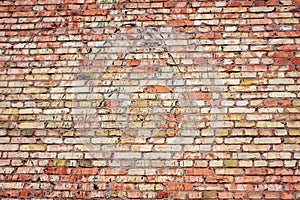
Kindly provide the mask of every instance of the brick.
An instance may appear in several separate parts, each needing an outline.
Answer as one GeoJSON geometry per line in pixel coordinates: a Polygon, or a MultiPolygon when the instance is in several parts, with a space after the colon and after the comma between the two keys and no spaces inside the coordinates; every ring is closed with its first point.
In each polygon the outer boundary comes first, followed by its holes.
{"type": "Polygon", "coordinates": [[[245,176],[241,177],[235,177],[236,184],[237,183],[259,183],[264,181],[264,178],[260,176],[245,176]]]}
{"type": "Polygon", "coordinates": [[[214,173],[214,171],[210,169],[205,169],[205,168],[203,169],[187,169],[186,171],[187,175],[210,175],[214,173]]]}
{"type": "Polygon", "coordinates": [[[66,168],[47,168],[45,171],[46,174],[52,174],[57,175],[70,174],[70,169],[66,168]]]}
{"type": "Polygon", "coordinates": [[[279,138],[254,138],[254,144],[276,144],[281,143],[281,139],[279,138]]]}
{"type": "Polygon", "coordinates": [[[19,124],[19,128],[26,129],[31,129],[40,128],[44,128],[44,123],[40,122],[23,122],[19,124]]]}
{"type": "Polygon", "coordinates": [[[166,186],[166,190],[172,191],[173,190],[191,190],[193,189],[193,185],[191,184],[167,184],[166,186]]]}
{"type": "Polygon", "coordinates": [[[0,151],[15,151],[19,149],[19,145],[17,144],[1,144],[0,147],[0,151]]]}
{"type": "Polygon", "coordinates": [[[21,145],[20,148],[21,151],[45,151],[46,149],[46,145],[43,145],[34,144],[30,145],[21,145]]]}
{"type": "Polygon", "coordinates": [[[147,88],[147,92],[150,93],[170,93],[172,91],[169,87],[159,86],[154,86],[156,87],[151,87],[147,88]]]}

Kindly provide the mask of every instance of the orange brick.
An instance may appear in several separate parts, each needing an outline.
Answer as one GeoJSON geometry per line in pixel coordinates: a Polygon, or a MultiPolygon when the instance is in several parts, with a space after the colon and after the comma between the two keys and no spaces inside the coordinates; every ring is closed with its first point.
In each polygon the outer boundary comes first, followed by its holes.
{"type": "Polygon", "coordinates": [[[196,168],[194,169],[187,169],[186,171],[187,175],[210,175],[214,174],[214,170],[210,169],[200,169],[196,168]]]}
{"type": "Polygon", "coordinates": [[[168,93],[172,92],[171,88],[164,86],[155,86],[151,87],[148,87],[147,90],[148,93],[168,93]]]}
{"type": "Polygon", "coordinates": [[[166,184],[166,190],[172,190],[176,191],[179,190],[193,190],[193,185],[191,184],[166,184]]]}

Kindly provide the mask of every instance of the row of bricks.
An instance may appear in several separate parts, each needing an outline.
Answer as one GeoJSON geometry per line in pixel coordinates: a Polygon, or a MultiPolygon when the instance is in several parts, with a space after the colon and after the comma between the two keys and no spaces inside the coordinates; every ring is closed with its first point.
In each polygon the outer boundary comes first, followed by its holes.
{"type": "MultiPolygon", "coordinates": [[[[97,136],[101,142],[101,140],[108,141],[102,137],[117,137],[123,135],[123,131],[119,130],[85,130],[84,132],[69,130],[57,130],[53,129],[43,130],[34,129],[30,130],[12,130],[0,129],[0,134],[4,141],[10,141],[10,140],[7,136],[12,137],[18,137],[11,140],[13,143],[22,143],[23,140],[26,143],[32,143],[32,141],[36,141],[36,139],[27,138],[32,136],[43,139],[43,142],[51,144],[51,141],[54,141],[59,138],[64,137],[73,137],[75,136],[85,138],[93,137],[97,136]]],[[[205,136],[205,138],[199,138],[200,144],[212,144],[214,141],[214,136],[218,136],[243,137],[266,137],[279,136],[284,137],[284,143],[295,143],[296,140],[289,137],[296,137],[300,135],[299,129],[237,129],[231,129],[231,128],[227,130],[223,128],[224,129],[204,129],[200,132],[199,129],[195,129],[181,130],[180,132],[182,137],[196,137],[205,136]]],[[[148,141],[149,142],[155,144],[162,144],[166,141],[164,138],[168,130],[150,130],[145,133],[151,134],[153,138],[145,139],[141,133],[137,130],[132,130],[128,131],[128,136],[120,138],[123,144],[142,144],[148,141]]]]}
{"type": "MultiPolygon", "coordinates": [[[[105,71],[117,68],[117,66],[106,69],[95,69],[94,75],[87,71],[81,72],[79,68],[75,70],[73,67],[61,67],[60,69],[54,70],[49,68],[35,69],[10,68],[6,70],[3,70],[3,74],[0,75],[1,79],[1,88],[9,86],[10,88],[21,87],[32,87],[32,85],[37,87],[48,86],[50,90],[50,93],[64,93],[68,87],[69,93],[72,88],[69,87],[78,87],[86,81],[84,79],[89,80],[87,85],[80,87],[91,92],[108,92],[115,87],[111,87],[112,82],[118,83],[116,79],[121,78],[131,78],[128,82],[132,89],[137,89],[131,92],[142,92],[142,90],[136,86],[140,83],[147,84],[151,83],[154,85],[160,83],[164,83],[168,86],[171,85],[188,89],[188,85],[207,86],[223,86],[225,91],[226,86],[235,85],[266,85],[270,83],[275,86],[275,80],[281,82],[277,86],[279,91],[284,89],[281,84],[288,84],[298,77],[300,73],[292,70],[296,70],[298,68],[291,66],[276,66],[268,67],[265,65],[258,65],[244,66],[242,72],[237,72],[238,66],[227,65],[217,67],[221,72],[214,72],[208,69],[209,67],[186,66],[179,69],[184,70],[190,70],[192,71],[183,73],[176,71],[167,71],[161,72],[156,69],[148,74],[142,72],[130,71],[135,69],[129,67],[127,72],[109,72],[105,71]],[[93,86],[95,89],[90,88],[90,90],[86,89],[89,86],[93,86]],[[76,73],[76,72],[80,73],[77,76],[71,73],[76,73]],[[104,80],[97,80],[101,77],[104,80]],[[66,80],[66,78],[72,79],[74,80],[66,80]],[[176,78],[173,80],[169,80],[174,77],[176,78]],[[148,79],[150,80],[139,80],[142,79],[148,79]],[[225,70],[231,74],[224,72],[225,70]],[[53,87],[58,85],[61,87],[53,87]],[[284,76],[287,80],[285,82],[284,76]],[[156,78],[159,80],[152,80],[156,78]],[[51,74],[56,73],[56,75],[51,74]],[[187,84],[187,86],[182,85],[187,84]]],[[[119,86],[121,91],[125,92],[123,88],[119,86]]],[[[231,61],[234,59],[225,59],[231,61]]]]}
{"type": "MultiPolygon", "coordinates": [[[[152,145],[132,145],[133,151],[132,153],[127,145],[127,151],[123,148],[121,152],[117,151],[111,154],[111,150],[104,150],[104,152],[94,152],[101,147],[97,147],[88,145],[84,146],[76,144],[74,148],[79,150],[72,153],[68,152],[61,152],[55,153],[59,150],[50,150],[46,153],[40,153],[40,151],[45,151],[47,146],[35,145],[21,145],[21,151],[16,153],[14,152],[9,152],[16,146],[17,148],[13,151],[17,151],[18,145],[5,145],[3,146],[11,149],[1,151],[3,158],[25,158],[29,157],[34,158],[54,158],[58,157],[60,159],[99,159],[104,160],[115,159],[116,161],[121,160],[141,160],[146,159],[159,160],[172,159],[170,158],[189,160],[185,163],[193,166],[193,159],[214,160],[210,162],[211,164],[215,163],[215,165],[222,166],[224,164],[228,166],[231,165],[236,166],[239,160],[255,159],[256,160],[265,159],[267,162],[261,162],[265,164],[271,160],[286,160],[295,159],[295,161],[286,161],[286,163],[296,164],[296,162],[299,158],[299,153],[281,152],[276,152],[279,151],[265,153],[271,147],[268,145],[257,146],[253,145],[244,145],[246,149],[250,146],[254,146],[255,149],[246,150],[242,153],[220,153],[223,152],[235,152],[240,151],[240,145],[228,145],[227,149],[223,150],[217,149],[225,145],[216,145],[211,148],[210,145],[202,145],[196,149],[197,146],[185,146],[186,152],[182,153],[177,153],[183,148],[179,145],[166,145],[154,146],[154,151],[152,145]],[[205,153],[212,149],[216,152],[214,153],[205,153]],[[256,153],[260,148],[262,149],[262,153],[256,153]],[[36,153],[25,153],[29,151],[33,151],[36,153]],[[218,161],[213,159],[220,159],[218,161]],[[226,159],[233,159],[231,161],[226,159]],[[178,150],[173,148],[178,148],[178,150]],[[223,159],[225,160],[223,164],[223,159]]],[[[299,148],[299,145],[286,145],[286,147],[294,147],[294,149],[286,149],[287,152],[299,148]]],[[[49,148],[56,147],[54,146],[50,146],[49,148]]]]}
{"type": "MultiPolygon", "coordinates": [[[[216,174],[212,175],[185,175],[177,174],[177,177],[171,176],[175,174],[163,174],[156,176],[152,174],[134,175],[114,175],[110,174],[106,175],[93,175],[98,171],[91,168],[84,168],[73,171],[75,173],[67,173],[62,174],[63,171],[59,171],[60,168],[56,168],[56,174],[47,175],[39,174],[27,174],[1,175],[1,181],[5,180],[8,182],[15,181],[22,184],[22,182],[30,181],[34,182],[43,183],[47,182],[50,180],[57,182],[72,182],[81,181],[84,183],[93,183],[97,182],[104,183],[113,181],[117,183],[142,183],[144,184],[148,182],[151,184],[159,182],[160,183],[173,183],[175,180],[179,183],[191,183],[206,182],[210,183],[219,182],[231,182],[235,177],[241,183],[266,183],[270,184],[279,183],[281,180],[285,183],[292,183],[297,184],[299,181],[299,176],[295,175],[286,175],[282,176],[279,172],[280,170],[275,168],[276,170],[269,168],[258,168],[246,169],[246,175],[242,169],[235,168],[231,169],[216,169],[216,174]],[[225,170],[228,173],[224,173],[225,170]],[[275,171],[276,175],[273,175],[275,171]],[[73,174],[73,176],[69,175],[73,174]],[[264,175],[265,177],[261,176],[264,175]]],[[[286,169],[289,173],[293,173],[294,170],[286,169]]]]}
{"type": "MultiPolygon", "coordinates": [[[[94,154],[90,154],[87,159],[80,158],[79,157],[80,161],[72,160],[56,160],[53,162],[53,166],[74,167],[80,166],[81,167],[127,167],[151,167],[151,169],[142,170],[140,169],[134,169],[129,171],[128,175],[139,175],[143,174],[150,175],[155,175],[155,168],[168,167],[212,167],[217,169],[224,168],[240,167],[241,168],[264,167],[276,168],[280,167],[284,167],[285,169],[294,168],[299,165],[299,159],[295,160],[252,160],[247,159],[245,160],[213,160],[209,161],[205,160],[196,160],[199,156],[197,155],[194,161],[188,160],[180,160],[182,161],[174,160],[155,160],[149,161],[133,159],[129,159],[117,160],[109,158],[104,158],[106,159],[99,158],[99,154],[95,155],[94,154]]],[[[17,172],[18,174],[29,173],[42,173],[37,169],[44,169],[42,167],[52,166],[51,162],[44,159],[43,154],[39,154],[35,153],[30,158],[32,162],[41,167],[20,168],[17,172]],[[37,157],[41,155],[41,159],[37,157]]],[[[12,155],[10,166],[17,167],[23,164],[23,161],[16,158],[12,155]]],[[[9,174],[13,172],[15,168],[3,167],[3,174],[9,174]]],[[[25,155],[21,152],[19,157],[28,158],[29,155],[25,155]]],[[[9,164],[10,160],[4,160],[3,158],[3,163],[9,164]]],[[[194,159],[189,154],[189,159],[194,159]]],[[[46,155],[48,160],[50,153],[46,155]]]]}
{"type": "MultiPolygon", "coordinates": [[[[298,68],[299,59],[295,58],[288,60],[289,56],[298,56],[291,52],[289,53],[277,53],[273,55],[276,57],[271,57],[263,56],[264,52],[255,52],[241,53],[243,57],[242,58],[238,58],[237,52],[222,52],[213,54],[220,60],[215,60],[217,63],[209,63],[206,65],[193,64],[193,62],[206,62],[207,58],[201,59],[196,57],[197,53],[171,53],[175,56],[176,62],[186,66],[186,68],[197,67],[200,72],[204,72],[205,69],[213,69],[210,67],[215,67],[221,71],[229,70],[238,73],[236,70],[239,65],[243,65],[241,68],[241,72],[263,72],[268,70],[275,71],[279,68],[283,71],[291,71],[298,68]],[[219,61],[224,58],[224,66],[220,66],[223,62],[219,61]],[[273,64],[273,66],[267,66],[273,64]],[[281,66],[287,64],[287,66],[281,66]]],[[[97,72],[102,73],[109,71],[112,73],[123,71],[116,71],[116,69],[124,66],[123,73],[130,73],[158,72],[157,66],[150,67],[149,64],[152,64],[160,62],[169,65],[173,62],[170,58],[163,57],[161,61],[159,58],[152,59],[146,58],[146,54],[137,54],[135,59],[134,54],[130,55],[133,59],[125,60],[112,60],[94,59],[86,60],[83,55],[69,54],[64,56],[54,55],[38,55],[37,59],[40,62],[45,62],[48,67],[55,65],[62,68],[58,71],[64,71],[68,69],[61,66],[68,61],[74,59],[75,61],[68,64],[69,68],[73,68],[81,62],[91,62],[93,67],[97,66],[100,67],[97,72]],[[66,61],[59,61],[63,57],[66,61]],[[103,66],[109,66],[107,67],[101,67],[103,66]]],[[[20,73],[24,72],[14,79],[19,79],[26,74],[26,80],[31,80],[35,79],[39,80],[39,76],[29,75],[27,73],[33,70],[29,68],[25,70],[19,67],[30,66],[38,61],[33,61],[36,57],[33,55],[16,55],[10,56],[2,55],[3,60],[7,61],[8,66],[18,64],[15,68],[2,69],[2,74],[8,74],[8,75],[20,73]],[[20,60],[25,60],[21,65],[20,60]],[[9,61],[9,59],[14,59],[14,61],[9,61]]],[[[71,80],[76,77],[73,73],[81,69],[71,69],[63,76],[60,74],[41,74],[40,79],[44,80],[47,76],[54,80],[71,80]]],[[[176,72],[176,69],[171,69],[167,66],[164,72],[176,72]]],[[[99,54],[99,55],[96,56],[103,57],[108,56],[99,54]]]]}
{"type": "Polygon", "coordinates": [[[102,21],[109,22],[110,20],[117,21],[128,21],[132,20],[145,21],[158,20],[156,21],[167,20],[172,20],[176,19],[187,20],[185,19],[196,20],[200,19],[205,20],[211,20],[215,19],[220,20],[224,22],[228,22],[232,19],[237,19],[237,21],[245,19],[257,19],[260,21],[265,20],[265,22],[271,21],[274,19],[281,19],[290,18],[294,16],[299,18],[299,13],[295,12],[298,8],[290,6],[292,7],[269,7],[265,9],[261,7],[259,8],[262,13],[251,13],[252,7],[249,12],[241,11],[244,13],[236,12],[226,13],[226,7],[224,13],[218,14],[221,12],[206,14],[201,13],[201,8],[199,9],[200,13],[195,14],[197,9],[167,9],[161,10],[157,9],[154,14],[153,9],[133,10],[126,10],[126,18],[124,15],[124,10],[122,13],[115,10],[111,10],[110,13],[106,10],[92,10],[78,11],[64,12],[54,11],[28,12],[13,12],[10,16],[6,15],[8,13],[0,13],[0,15],[5,15],[3,19],[0,19],[0,22],[6,24],[29,23],[35,23],[39,22],[48,23],[54,22],[63,23],[73,21],[92,21],[90,22],[98,21],[102,21]],[[175,13],[182,10],[186,10],[186,13],[175,13]],[[77,16],[73,16],[74,12],[78,12],[77,16]]]}
{"type": "MultiPolygon", "coordinates": [[[[225,22],[228,24],[219,24],[222,22],[207,20],[197,20],[188,22],[186,21],[175,21],[170,25],[165,21],[157,21],[153,22],[149,21],[145,22],[133,22],[138,26],[146,27],[169,26],[183,30],[178,28],[181,25],[185,26],[188,34],[184,36],[191,39],[196,38],[202,39],[209,38],[246,38],[250,36],[253,38],[267,38],[278,37],[286,38],[290,36],[293,37],[297,37],[297,32],[292,32],[299,30],[299,25],[298,27],[299,20],[275,19],[275,25],[267,25],[262,22],[250,22],[254,27],[248,26],[246,22],[240,22],[245,24],[237,28],[238,22],[234,22],[235,20],[225,22]],[[279,31],[279,36],[277,36],[272,32],[260,32],[264,30],[269,31],[279,31]],[[203,24],[211,23],[211,28],[203,25],[203,24]],[[210,30],[216,33],[208,33],[210,30]],[[287,32],[282,32],[285,28],[287,32]],[[251,32],[253,28],[255,32],[251,32]],[[232,32],[236,30],[240,32],[232,32]],[[292,28],[293,24],[295,28],[292,28]],[[289,32],[291,29],[291,35],[289,32]],[[219,32],[224,32],[223,34],[219,32]]],[[[39,29],[53,29],[54,26],[61,32],[55,31],[42,32],[45,34],[61,34],[70,32],[68,29],[71,29],[75,32],[81,32],[76,28],[80,27],[82,30],[87,26],[87,28],[98,28],[105,27],[111,30],[118,30],[114,27],[126,26],[129,22],[123,23],[125,22],[74,22],[68,24],[69,28],[67,29],[60,27],[67,26],[60,23],[45,23],[34,25],[36,24],[18,24],[12,25],[8,24],[0,26],[1,29],[9,31],[12,30],[20,31],[19,33],[8,32],[9,35],[16,35],[20,34],[20,40],[17,36],[12,36],[11,42],[23,42],[29,40],[23,40],[27,37],[22,37],[23,33],[21,31],[24,30],[33,32],[29,32],[32,36],[30,42],[33,38],[34,32],[39,29]]],[[[102,41],[109,36],[105,35],[94,35],[88,36],[86,35],[82,37],[91,41],[96,40],[102,41]]],[[[56,37],[37,36],[35,39],[39,39],[40,42],[47,41],[56,37]]],[[[62,40],[69,40],[72,38],[77,39],[74,37],[66,37],[62,40]]],[[[4,40],[8,40],[8,38],[2,37],[4,40]]],[[[44,44],[40,44],[41,47],[44,44]]],[[[181,38],[180,34],[178,37],[181,38]]]]}
{"type": "MultiPolygon", "coordinates": [[[[41,147],[46,146],[46,144],[70,144],[76,145],[83,144],[92,146],[95,144],[124,145],[124,148],[129,145],[140,145],[141,148],[146,142],[151,150],[150,144],[154,144],[156,148],[167,146],[172,147],[172,143],[176,145],[185,144],[186,148],[194,146],[194,150],[197,146],[200,150],[200,144],[204,144],[203,149],[207,145],[219,144],[223,143],[228,144],[244,144],[242,145],[251,144],[272,144],[274,150],[283,149],[282,145],[290,146],[287,143],[299,143],[299,137],[300,131],[296,129],[295,130],[291,130],[290,135],[296,137],[287,137],[286,130],[282,129],[275,132],[275,136],[280,136],[275,138],[272,134],[268,137],[260,136],[254,132],[250,135],[237,134],[231,133],[227,130],[204,130],[200,132],[196,130],[193,132],[188,129],[188,130],[176,137],[165,138],[164,135],[160,136],[158,132],[149,132],[145,134],[146,137],[138,133],[130,137],[116,137],[116,135],[112,135],[109,137],[97,135],[93,134],[89,136],[83,135],[77,135],[78,138],[75,138],[71,135],[66,135],[63,137],[42,137],[33,137],[33,130],[23,131],[22,137],[13,136],[13,137],[2,136],[0,143],[7,145],[0,148],[2,150],[15,150],[19,144],[27,143],[30,147],[31,143],[41,147]],[[40,139],[44,144],[35,144],[40,139]],[[278,145],[283,142],[286,144],[278,145]],[[205,138],[201,138],[202,135],[205,138]],[[7,149],[7,148],[11,146],[11,148],[7,149]]],[[[269,145],[264,148],[268,150],[269,145]]],[[[173,150],[177,149],[175,145],[173,150]]]]}
{"type": "MultiPolygon", "coordinates": [[[[76,183],[56,183],[54,187],[49,183],[21,183],[19,182],[13,183],[7,182],[9,183],[0,183],[0,186],[4,189],[30,189],[35,190],[39,189],[46,190],[52,189],[54,191],[60,190],[63,191],[78,190],[79,186],[81,191],[94,191],[93,187],[98,187],[97,191],[105,190],[122,191],[163,191],[189,191],[193,190],[199,191],[203,191],[207,190],[205,186],[199,186],[199,184],[183,183],[171,184],[173,183],[159,184],[128,184],[124,183],[120,184],[112,184],[111,188],[106,188],[106,184],[101,184],[93,183],[95,184],[85,183],[78,184],[76,183]]],[[[240,182],[239,179],[244,179],[236,176],[235,180],[238,181],[234,184],[230,184],[234,178],[230,176],[223,176],[219,177],[215,176],[208,176],[206,179],[207,184],[214,183],[226,183],[222,188],[228,188],[228,191],[239,191],[234,187],[248,186],[247,189],[248,192],[254,190],[254,186],[250,184],[239,184],[245,182],[240,182]]],[[[299,184],[291,185],[293,184],[287,184],[287,186],[283,186],[279,184],[271,184],[273,183],[265,184],[258,184],[263,181],[258,177],[254,176],[250,176],[249,178],[253,177],[251,182],[255,183],[256,189],[259,189],[271,191],[295,191],[299,188],[299,184]]],[[[220,190],[223,186],[216,186],[215,190],[220,190]]],[[[201,183],[201,180],[198,182],[201,183]]]]}
{"type": "MultiPolygon", "coordinates": [[[[74,126],[76,128],[84,130],[85,129],[97,129],[101,128],[108,129],[117,129],[121,127],[128,129],[135,129],[139,128],[148,129],[154,128],[161,129],[169,129],[173,130],[180,129],[177,122],[170,122],[162,123],[158,121],[154,121],[150,120],[148,121],[138,120],[130,121],[125,125],[126,116],[123,120],[111,120],[101,121],[101,125],[95,118],[93,121],[87,122],[86,117],[76,122],[66,121],[62,122],[58,121],[47,121],[47,117],[44,122],[32,122],[37,119],[34,117],[30,117],[31,121],[16,123],[18,122],[3,122],[0,127],[3,128],[15,128],[17,127],[21,129],[42,129],[46,128],[51,129],[68,129],[74,126]]],[[[188,121],[184,123],[180,124],[183,129],[194,129],[205,128],[206,126],[210,126],[214,128],[229,128],[233,127],[240,128],[288,128],[300,128],[300,121],[290,121],[286,122],[276,121],[271,121],[272,119],[268,119],[269,121],[261,121],[257,122],[252,118],[253,121],[246,121],[238,122],[222,120],[213,121],[207,122],[199,122],[199,119],[192,121],[188,121]]],[[[285,116],[283,115],[276,120],[284,120],[285,116]]],[[[299,116],[298,115],[294,117],[294,120],[297,120],[299,116]]],[[[94,115],[90,115],[90,118],[96,117],[94,115]]],[[[58,116],[57,120],[61,119],[58,116]]],[[[266,120],[265,118],[262,120],[266,120]]],[[[206,136],[205,134],[202,136],[206,136]]],[[[227,136],[227,134],[223,136],[227,136]]],[[[119,113],[122,114],[123,112],[119,113]]]]}
{"type": "MultiPolygon", "coordinates": [[[[282,6],[277,4],[266,6],[261,5],[257,7],[251,4],[247,5],[238,5],[236,6],[226,5],[226,1],[221,2],[216,2],[220,6],[215,6],[213,1],[211,5],[202,5],[207,2],[191,2],[191,5],[186,5],[190,2],[169,2],[164,4],[170,4],[165,7],[163,3],[132,3],[126,2],[126,4],[117,4],[114,6],[105,5],[107,6],[102,6],[95,4],[87,4],[89,2],[84,2],[85,4],[84,6],[71,4],[70,5],[56,6],[52,5],[48,6],[23,6],[24,10],[21,12],[19,6],[3,6],[2,12],[0,12],[3,17],[13,17],[54,16],[75,15],[88,15],[92,16],[107,15],[116,15],[119,13],[124,13],[124,10],[129,10],[128,14],[141,15],[145,14],[145,11],[150,14],[156,13],[171,14],[178,14],[205,13],[243,13],[247,12],[254,13],[259,13],[264,12],[266,13],[276,11],[297,11],[297,3],[292,4],[292,2],[288,3],[285,0],[285,5],[282,6]],[[193,8],[183,8],[186,6],[190,6],[193,8]],[[220,5],[222,3],[224,5],[220,5]]],[[[246,1],[249,3],[254,3],[250,1],[246,1]]],[[[239,4],[241,2],[235,2],[239,4]]]]}
{"type": "Polygon", "coordinates": [[[7,197],[2,200],[16,200],[20,197],[24,198],[28,198],[32,197],[35,199],[48,198],[79,199],[97,198],[98,199],[110,199],[114,200],[123,199],[163,199],[167,198],[178,199],[218,199],[216,198],[225,199],[287,199],[289,200],[294,199],[298,199],[300,195],[287,191],[285,192],[273,191],[257,192],[259,191],[239,192],[199,192],[195,191],[191,192],[181,192],[183,191],[175,192],[138,192],[134,191],[122,192],[111,191],[106,192],[100,191],[93,191],[89,192],[83,191],[75,191],[71,192],[67,191],[54,191],[50,192],[33,190],[7,190],[4,192],[0,191],[0,196],[7,197]]]}
{"type": "MultiPolygon", "coordinates": [[[[170,2],[166,0],[162,0],[158,1],[161,3],[155,3],[145,2],[142,0],[135,0],[136,3],[132,3],[125,1],[124,2],[117,0],[96,0],[98,1],[92,0],[85,1],[83,0],[64,0],[64,4],[70,4],[74,6],[79,6],[76,4],[88,4],[101,6],[105,5],[107,6],[116,4],[118,5],[123,3],[125,5],[140,5],[138,4],[145,5],[165,5],[160,7],[174,7],[175,4],[179,7],[186,7],[186,6],[188,2],[182,1],[174,2],[170,2]]],[[[244,2],[234,1],[229,2],[218,0],[220,1],[208,2],[203,2],[191,1],[190,4],[194,6],[191,7],[207,7],[211,6],[220,7],[225,6],[227,5],[232,7],[245,6],[250,6],[254,5],[259,6],[264,6],[264,5],[268,6],[279,5],[279,2],[279,1],[270,0],[264,1],[242,1],[244,2]]],[[[34,5],[36,4],[36,2],[32,1],[23,2],[21,1],[14,2],[6,1],[1,4],[1,5],[5,6],[34,5]]],[[[63,6],[59,0],[52,0],[49,2],[38,2],[37,6],[38,5],[48,5],[59,6],[56,8],[55,6],[54,9],[56,10],[60,8],[63,8],[63,6]]],[[[280,4],[285,5],[298,4],[300,3],[296,0],[280,0],[280,4]]]]}

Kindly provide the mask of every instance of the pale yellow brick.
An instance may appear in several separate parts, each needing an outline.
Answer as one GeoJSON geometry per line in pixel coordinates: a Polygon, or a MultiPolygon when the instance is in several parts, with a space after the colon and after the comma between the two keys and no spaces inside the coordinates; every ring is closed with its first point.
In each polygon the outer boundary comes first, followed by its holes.
{"type": "Polygon", "coordinates": [[[262,137],[260,138],[254,138],[254,144],[280,144],[281,142],[281,138],[269,137],[262,137]]]}
{"type": "Polygon", "coordinates": [[[235,159],[246,159],[244,160],[251,159],[260,159],[260,157],[261,157],[259,153],[233,153],[232,157],[235,159]]]}
{"type": "Polygon", "coordinates": [[[295,167],[297,163],[297,161],[295,160],[288,160],[284,161],[284,166],[287,167],[295,167]]]}
{"type": "Polygon", "coordinates": [[[300,146],[300,144],[283,144],[279,145],[273,145],[273,150],[276,151],[295,151],[299,150],[300,146]]]}
{"type": "Polygon", "coordinates": [[[292,128],[300,128],[300,121],[290,121],[292,122],[287,122],[287,127],[292,128]]]}
{"type": "Polygon", "coordinates": [[[56,157],[56,153],[41,152],[32,152],[34,153],[30,153],[30,157],[35,158],[42,158],[40,159],[45,158],[52,159],[56,157]]]}
{"type": "Polygon", "coordinates": [[[1,108],[0,110],[0,114],[18,114],[18,109],[14,108],[1,108]]]}
{"type": "Polygon", "coordinates": [[[237,137],[233,138],[225,138],[224,142],[226,143],[224,144],[246,144],[251,142],[252,140],[252,138],[248,137],[249,138],[245,137],[247,138],[243,137],[237,137]]]}
{"type": "Polygon", "coordinates": [[[31,144],[29,145],[21,145],[20,148],[21,151],[46,151],[47,146],[43,144],[31,144]]]}
{"type": "Polygon", "coordinates": [[[255,108],[251,108],[241,107],[236,107],[234,108],[229,108],[229,112],[232,113],[254,113],[255,112],[255,108]]]}
{"type": "Polygon", "coordinates": [[[18,174],[43,174],[45,169],[46,168],[41,167],[31,166],[27,167],[19,167],[16,172],[18,174]]]}
{"type": "Polygon", "coordinates": [[[294,136],[300,136],[300,129],[289,129],[288,132],[289,130],[289,135],[294,136]]]}
{"type": "Polygon", "coordinates": [[[0,173],[3,174],[12,174],[13,173],[15,169],[12,167],[1,167],[0,169],[0,173]]]}
{"type": "Polygon", "coordinates": [[[76,160],[81,159],[83,158],[83,153],[73,152],[66,152],[64,153],[58,153],[58,158],[61,159],[78,159],[76,160]]]}
{"type": "Polygon", "coordinates": [[[252,167],[253,165],[253,161],[249,160],[248,161],[244,160],[241,160],[238,162],[240,167],[252,167]]]}
{"type": "Polygon", "coordinates": [[[193,161],[189,160],[184,160],[179,162],[181,163],[179,165],[182,167],[192,167],[194,163],[193,161]]]}
{"type": "Polygon", "coordinates": [[[216,174],[225,175],[243,175],[244,173],[244,169],[238,168],[232,168],[228,169],[227,167],[227,169],[225,168],[221,169],[223,168],[216,168],[215,171],[216,174]]]}
{"type": "Polygon", "coordinates": [[[285,110],[282,108],[278,107],[274,107],[270,108],[271,107],[267,108],[259,108],[258,111],[260,113],[281,113],[285,110]]]}
{"type": "Polygon", "coordinates": [[[24,88],[23,91],[25,93],[46,93],[47,92],[47,88],[24,88]]]}
{"type": "Polygon", "coordinates": [[[291,153],[287,152],[270,152],[266,153],[263,153],[263,156],[267,159],[291,159],[292,155],[291,153]]]}
{"type": "Polygon", "coordinates": [[[144,159],[169,159],[173,156],[172,155],[171,153],[160,153],[153,152],[149,153],[144,153],[144,159]]]}
{"type": "Polygon", "coordinates": [[[40,128],[44,128],[44,123],[42,122],[22,122],[19,124],[19,128],[24,129],[31,129],[40,128]]]}
{"type": "Polygon", "coordinates": [[[9,182],[5,183],[0,183],[0,187],[4,189],[20,189],[24,188],[25,183],[19,182],[9,182]]]}
{"type": "Polygon", "coordinates": [[[275,10],[275,7],[260,6],[257,6],[249,8],[249,11],[252,12],[262,13],[263,12],[270,12],[275,10]]]}
{"type": "Polygon", "coordinates": [[[270,167],[282,167],[283,165],[283,161],[270,161],[269,164],[270,167]]]}
{"type": "Polygon", "coordinates": [[[299,24],[299,19],[295,18],[286,18],[288,19],[283,18],[281,19],[276,19],[273,21],[277,24],[299,24]]]}
{"type": "Polygon", "coordinates": [[[209,162],[209,167],[222,167],[223,165],[223,161],[221,160],[212,160],[210,161],[209,162]]]}
{"type": "Polygon", "coordinates": [[[255,126],[255,122],[243,121],[238,121],[236,123],[235,121],[235,126],[236,128],[245,127],[249,127],[247,128],[254,127],[255,126]]]}
{"type": "Polygon", "coordinates": [[[266,167],[268,164],[268,162],[264,160],[254,160],[254,166],[257,167],[266,167]]]}
{"type": "Polygon", "coordinates": [[[296,94],[291,92],[271,92],[270,94],[269,92],[269,97],[276,98],[295,98],[296,96],[296,94]]]}
{"type": "Polygon", "coordinates": [[[119,159],[137,159],[142,157],[142,154],[138,152],[133,152],[129,153],[125,152],[115,152],[114,154],[114,158],[119,159]]]}
{"type": "Polygon", "coordinates": [[[197,167],[207,167],[208,165],[208,161],[200,160],[195,160],[194,162],[194,166],[197,167]]]}
{"type": "Polygon", "coordinates": [[[181,151],[182,147],[183,146],[177,145],[155,145],[153,150],[156,151],[165,151],[169,152],[176,151],[181,151]]]}
{"type": "Polygon", "coordinates": [[[181,137],[176,137],[172,138],[167,138],[166,143],[169,144],[192,144],[194,142],[194,138],[188,137],[185,138],[181,137]]]}
{"type": "Polygon", "coordinates": [[[97,138],[92,138],[92,144],[113,144],[118,142],[118,138],[113,137],[115,138],[100,137],[95,137],[97,138]]]}
{"type": "Polygon", "coordinates": [[[278,136],[282,136],[287,135],[287,130],[283,129],[278,129],[274,130],[275,135],[278,136]]]}
{"type": "Polygon", "coordinates": [[[252,121],[256,120],[254,121],[259,120],[270,120],[272,119],[272,115],[270,114],[247,114],[246,117],[247,120],[254,120],[252,121]]]}
{"type": "Polygon", "coordinates": [[[271,146],[269,145],[243,145],[242,148],[244,151],[258,151],[256,152],[262,151],[266,151],[270,150],[271,146]]]}
{"type": "MultiPolygon", "coordinates": [[[[271,127],[278,128],[282,128],[284,127],[284,123],[283,122],[265,121],[260,121],[258,122],[257,123],[257,127],[269,128],[271,127]]],[[[300,124],[299,125],[300,127],[300,124]]]]}
{"type": "Polygon", "coordinates": [[[226,151],[224,152],[229,151],[240,151],[241,145],[214,145],[213,147],[213,151],[226,151]]]}

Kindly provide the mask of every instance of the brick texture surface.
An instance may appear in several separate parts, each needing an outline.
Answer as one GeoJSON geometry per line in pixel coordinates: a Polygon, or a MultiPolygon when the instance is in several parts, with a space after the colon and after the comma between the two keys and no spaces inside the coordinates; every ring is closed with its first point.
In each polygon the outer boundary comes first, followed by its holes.
{"type": "Polygon", "coordinates": [[[300,6],[300,0],[198,1],[192,0],[22,0],[1,0],[0,6],[0,199],[300,199],[300,6]]]}

